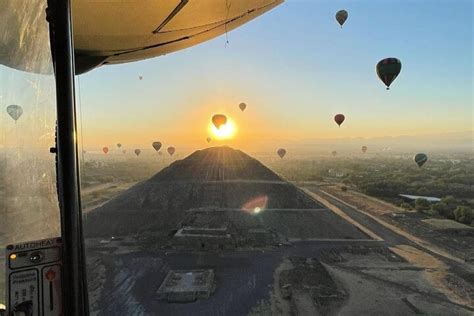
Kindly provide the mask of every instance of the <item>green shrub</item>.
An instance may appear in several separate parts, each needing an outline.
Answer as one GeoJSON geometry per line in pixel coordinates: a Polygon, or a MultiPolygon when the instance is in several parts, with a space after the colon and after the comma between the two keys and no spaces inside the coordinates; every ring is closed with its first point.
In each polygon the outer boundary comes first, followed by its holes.
{"type": "Polygon", "coordinates": [[[438,202],[431,205],[431,209],[435,211],[442,216],[449,219],[455,219],[453,211],[454,207],[453,207],[442,201],[440,202],[438,202]]]}
{"type": "Polygon", "coordinates": [[[419,198],[415,200],[415,209],[418,211],[425,211],[429,209],[430,209],[430,202],[425,199],[421,198],[419,198]]]}
{"type": "Polygon", "coordinates": [[[412,209],[412,205],[406,202],[402,202],[400,205],[400,207],[407,210],[411,210],[412,209]]]}
{"type": "Polygon", "coordinates": [[[456,206],[456,199],[452,196],[446,196],[441,199],[441,202],[447,204],[447,205],[452,207],[456,206]]]}
{"type": "Polygon", "coordinates": [[[461,223],[467,224],[470,225],[474,217],[474,213],[473,210],[468,207],[464,206],[459,206],[454,210],[454,214],[455,220],[461,223]]]}

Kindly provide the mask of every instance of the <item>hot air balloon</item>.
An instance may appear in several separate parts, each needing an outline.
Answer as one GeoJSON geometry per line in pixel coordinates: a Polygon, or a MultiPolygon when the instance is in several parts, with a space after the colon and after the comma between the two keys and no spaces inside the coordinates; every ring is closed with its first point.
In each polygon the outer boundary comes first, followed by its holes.
{"type": "Polygon", "coordinates": [[[344,24],[348,17],[348,12],[345,10],[340,10],[336,13],[335,18],[340,25],[342,29],[343,24],[344,24]]]}
{"type": "Polygon", "coordinates": [[[332,155],[335,156],[337,155],[337,151],[332,151],[332,155]]]}
{"type": "Polygon", "coordinates": [[[346,117],[342,114],[337,114],[336,116],[335,114],[334,120],[339,126],[344,122],[345,118],[346,117]]]}
{"type": "Polygon", "coordinates": [[[107,154],[109,150],[109,148],[107,147],[103,147],[103,149],[102,149],[105,154],[107,154]]]}
{"type": "Polygon", "coordinates": [[[119,142],[117,145],[118,148],[121,148],[122,146],[121,142],[120,144],[119,142]]]}
{"type": "Polygon", "coordinates": [[[212,137],[207,137],[206,140],[209,144],[210,143],[212,139],[210,138],[212,137]]]}
{"type": "Polygon", "coordinates": [[[396,58],[385,58],[378,62],[376,66],[376,72],[381,81],[386,85],[386,89],[388,90],[392,82],[396,79],[400,72],[402,66],[400,61],[396,58]]]}
{"type": "Polygon", "coordinates": [[[126,154],[126,150],[121,151],[124,153],[122,154],[126,154]]]}
{"type": "Polygon", "coordinates": [[[414,160],[419,167],[421,167],[425,164],[428,159],[427,155],[423,153],[419,153],[414,156],[414,160]]]}
{"type": "Polygon", "coordinates": [[[246,109],[247,106],[245,102],[244,104],[243,102],[239,104],[239,107],[242,112],[246,109]]]}
{"type": "Polygon", "coordinates": [[[158,153],[159,156],[162,156],[162,152],[160,150],[158,153]]]}
{"type": "Polygon", "coordinates": [[[142,80],[144,78],[141,76],[139,76],[139,80],[142,80]]]}
{"type": "Polygon", "coordinates": [[[223,125],[225,125],[227,122],[227,117],[225,115],[221,114],[217,114],[212,117],[212,121],[215,127],[218,129],[223,125]]]}
{"type": "Polygon", "coordinates": [[[159,151],[161,149],[162,145],[162,143],[158,141],[156,141],[152,143],[152,145],[155,150],[155,151],[159,151]]]}
{"type": "Polygon", "coordinates": [[[172,147],[168,147],[167,150],[170,156],[172,156],[175,152],[175,148],[171,146],[172,147]]]}
{"type": "Polygon", "coordinates": [[[277,154],[279,155],[281,159],[286,155],[286,150],[282,148],[281,148],[277,150],[277,154]]]}
{"type": "Polygon", "coordinates": [[[364,154],[367,150],[367,146],[362,146],[361,151],[362,149],[362,151],[364,154]]]}
{"type": "Polygon", "coordinates": [[[139,149],[135,149],[134,152],[137,156],[139,156],[141,152],[141,150],[139,149]]]}
{"type": "Polygon", "coordinates": [[[17,105],[9,105],[6,110],[7,110],[7,113],[14,119],[15,123],[21,116],[23,114],[23,110],[21,106],[17,105]]]}

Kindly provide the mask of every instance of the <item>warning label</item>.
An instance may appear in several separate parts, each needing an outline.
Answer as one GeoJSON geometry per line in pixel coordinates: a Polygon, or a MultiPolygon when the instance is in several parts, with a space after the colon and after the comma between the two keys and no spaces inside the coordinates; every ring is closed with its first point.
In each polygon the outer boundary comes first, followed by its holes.
{"type": "Polygon", "coordinates": [[[39,284],[38,273],[36,269],[26,270],[12,273],[9,280],[10,290],[10,297],[9,304],[10,310],[15,313],[7,315],[23,315],[19,312],[23,312],[26,315],[39,315],[39,284]]]}
{"type": "Polygon", "coordinates": [[[62,316],[61,281],[61,238],[54,238],[45,240],[35,241],[12,245],[7,246],[6,268],[8,284],[7,299],[7,315],[50,316],[62,316]]]}

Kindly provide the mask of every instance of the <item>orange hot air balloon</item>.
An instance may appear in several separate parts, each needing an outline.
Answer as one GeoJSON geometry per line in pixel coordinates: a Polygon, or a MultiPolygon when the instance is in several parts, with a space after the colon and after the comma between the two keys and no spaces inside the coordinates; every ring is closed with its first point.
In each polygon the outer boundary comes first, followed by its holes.
{"type": "Polygon", "coordinates": [[[139,156],[141,152],[141,150],[139,149],[135,149],[134,152],[137,156],[139,156]]]}
{"type": "Polygon", "coordinates": [[[207,137],[206,140],[209,144],[210,143],[212,139],[210,138],[212,137],[207,137]]]}
{"type": "Polygon", "coordinates": [[[277,154],[280,156],[281,160],[286,154],[287,153],[285,149],[281,148],[277,150],[277,154]]]}
{"type": "Polygon", "coordinates": [[[362,151],[364,154],[367,150],[368,149],[367,146],[362,146],[361,151],[362,149],[362,151]]]}
{"type": "Polygon", "coordinates": [[[239,104],[239,107],[242,112],[246,109],[247,106],[246,103],[243,102],[239,104]]]}
{"type": "Polygon", "coordinates": [[[218,129],[223,125],[225,125],[227,122],[227,117],[225,115],[221,114],[217,114],[212,117],[212,121],[215,127],[218,129]]]}
{"type": "Polygon", "coordinates": [[[103,149],[102,149],[105,154],[107,154],[109,150],[109,148],[107,147],[103,147],[103,149]]]}
{"type": "Polygon", "coordinates": [[[334,120],[339,126],[344,122],[345,118],[346,117],[342,114],[337,114],[336,116],[335,114],[334,120]]]}
{"type": "Polygon", "coordinates": [[[176,149],[175,148],[171,146],[172,147],[168,147],[167,150],[170,156],[172,156],[175,152],[176,149]]]}

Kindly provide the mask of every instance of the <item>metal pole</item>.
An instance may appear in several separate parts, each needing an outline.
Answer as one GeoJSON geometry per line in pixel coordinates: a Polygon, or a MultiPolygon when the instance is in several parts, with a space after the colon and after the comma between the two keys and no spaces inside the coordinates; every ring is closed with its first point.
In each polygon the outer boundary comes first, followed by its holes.
{"type": "Polygon", "coordinates": [[[61,230],[63,243],[62,256],[63,261],[62,280],[62,291],[64,315],[77,316],[89,316],[88,304],[85,260],[82,227],[82,216],[80,195],[78,157],[77,152],[77,140],[74,76],[74,56],[70,0],[48,0],[48,19],[51,24],[50,30],[51,46],[55,71],[56,83],[57,123],[57,164],[58,190],[61,218],[61,230]]]}

